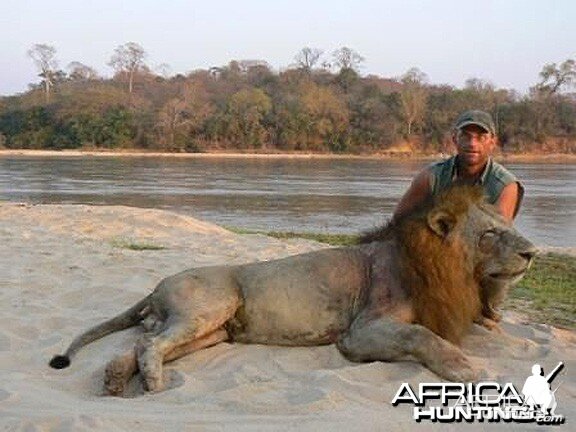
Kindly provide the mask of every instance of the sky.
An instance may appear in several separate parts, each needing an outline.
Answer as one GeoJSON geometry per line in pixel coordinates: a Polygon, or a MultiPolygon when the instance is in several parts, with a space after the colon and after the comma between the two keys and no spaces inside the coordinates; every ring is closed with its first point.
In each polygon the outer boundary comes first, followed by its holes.
{"type": "Polygon", "coordinates": [[[478,78],[490,82],[498,88],[513,89],[523,94],[538,81],[541,68],[548,63],[560,63],[569,58],[576,58],[576,0],[394,0],[321,0],[215,0],[211,1],[177,0],[0,0],[0,95],[10,95],[25,91],[29,83],[38,83],[40,79],[27,51],[35,44],[41,43],[55,46],[60,69],[65,70],[70,62],[78,61],[94,68],[103,76],[111,76],[113,70],[107,65],[116,47],[129,42],[137,42],[147,53],[146,63],[154,71],[160,64],[168,64],[172,74],[225,65],[232,60],[265,60],[277,72],[294,64],[294,58],[303,47],[321,48],[327,61],[333,52],[342,47],[349,47],[365,58],[360,69],[361,76],[372,74],[387,78],[398,77],[414,66],[426,74],[430,83],[462,87],[468,78],[478,78]]]}

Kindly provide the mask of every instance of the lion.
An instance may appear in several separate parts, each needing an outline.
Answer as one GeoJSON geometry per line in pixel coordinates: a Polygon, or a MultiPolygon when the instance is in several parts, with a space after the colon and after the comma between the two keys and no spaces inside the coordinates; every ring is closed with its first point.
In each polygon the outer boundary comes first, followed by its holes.
{"type": "Polygon", "coordinates": [[[190,269],[163,279],[152,293],[124,312],[76,337],[64,354],[55,356],[49,365],[58,369],[67,367],[80,348],[106,335],[141,323],[145,330],[133,349],[113,359],[106,367],[105,388],[109,395],[122,395],[131,377],[140,371],[146,391],[155,392],[165,389],[162,364],[224,341],[295,346],[334,344],[345,357],[354,362],[415,360],[443,379],[461,383],[477,380],[479,371],[474,368],[458,345],[474,321],[494,310],[501,298],[494,290],[483,295],[482,284],[501,289],[519,280],[527,270],[536,251],[534,245],[524,238],[499,215],[494,207],[485,202],[481,188],[459,185],[451,188],[416,211],[364,236],[358,244],[346,247],[330,248],[276,260],[229,266],[224,265],[190,269]]]}

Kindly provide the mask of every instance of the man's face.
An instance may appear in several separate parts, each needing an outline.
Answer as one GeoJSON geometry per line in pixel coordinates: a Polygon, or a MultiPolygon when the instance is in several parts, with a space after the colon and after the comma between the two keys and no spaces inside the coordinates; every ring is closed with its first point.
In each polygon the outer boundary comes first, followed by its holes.
{"type": "Polygon", "coordinates": [[[496,143],[496,139],[493,135],[477,125],[468,125],[456,132],[452,138],[456,146],[460,158],[463,163],[470,166],[484,165],[494,149],[496,143]]]}

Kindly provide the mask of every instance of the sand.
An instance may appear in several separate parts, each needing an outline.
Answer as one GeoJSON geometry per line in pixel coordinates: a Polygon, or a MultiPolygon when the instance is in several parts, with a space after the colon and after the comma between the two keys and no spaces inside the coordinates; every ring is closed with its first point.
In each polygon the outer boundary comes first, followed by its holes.
{"type": "MultiPolygon", "coordinates": [[[[412,420],[412,406],[390,404],[401,383],[439,382],[439,378],[414,362],[354,364],[343,358],[334,346],[293,348],[225,343],[180,359],[165,368],[173,388],[160,394],[141,394],[138,379],[133,380],[130,398],[103,397],[102,377],[105,364],[116,354],[131,347],[140,330],[135,328],[111,335],[82,349],[68,370],[50,370],[47,363],[54,354],[60,353],[79,332],[125,309],[153,289],[162,278],[189,267],[265,260],[326,247],[316,242],[301,240],[282,241],[259,235],[237,235],[214,225],[165,211],[129,208],[55,205],[32,206],[1,203],[0,214],[0,430],[13,431],[128,431],[265,430],[335,430],[356,431],[379,430],[500,430],[504,424],[417,424],[412,420]],[[158,246],[163,249],[138,251],[128,249],[128,245],[158,246]]],[[[540,363],[548,373],[562,359],[567,367],[554,384],[562,383],[556,394],[558,404],[557,413],[567,416],[567,424],[555,430],[569,430],[576,420],[576,333],[540,324],[531,324],[522,316],[506,313],[503,328],[508,336],[492,334],[476,329],[465,342],[465,349],[475,364],[485,369],[487,376],[502,383],[511,382],[521,388],[534,363],[540,363]]],[[[516,430],[542,430],[534,424],[506,424],[516,430]]]]}

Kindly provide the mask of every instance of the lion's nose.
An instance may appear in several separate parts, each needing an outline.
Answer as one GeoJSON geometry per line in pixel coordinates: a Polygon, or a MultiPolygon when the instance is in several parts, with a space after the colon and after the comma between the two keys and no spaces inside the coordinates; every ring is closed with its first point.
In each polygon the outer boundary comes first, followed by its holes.
{"type": "Polygon", "coordinates": [[[522,257],[529,261],[534,257],[536,253],[531,251],[527,252],[523,252],[519,254],[522,257]]]}
{"type": "Polygon", "coordinates": [[[531,261],[537,253],[537,251],[536,247],[533,246],[519,253],[519,255],[528,261],[531,261]]]}

